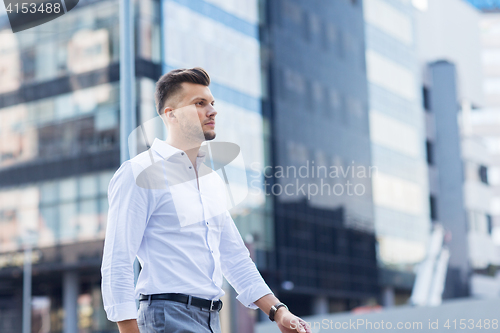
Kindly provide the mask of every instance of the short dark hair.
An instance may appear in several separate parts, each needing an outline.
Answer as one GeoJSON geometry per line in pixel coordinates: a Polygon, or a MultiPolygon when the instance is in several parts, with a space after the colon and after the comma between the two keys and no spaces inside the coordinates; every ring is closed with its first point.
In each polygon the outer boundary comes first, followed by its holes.
{"type": "Polygon", "coordinates": [[[189,69],[176,69],[169,72],[160,77],[156,84],[155,97],[155,101],[158,114],[162,114],[165,102],[172,96],[176,94],[181,88],[181,84],[185,82],[199,84],[206,86],[209,86],[210,82],[210,78],[207,72],[202,68],[197,67],[189,69]]]}

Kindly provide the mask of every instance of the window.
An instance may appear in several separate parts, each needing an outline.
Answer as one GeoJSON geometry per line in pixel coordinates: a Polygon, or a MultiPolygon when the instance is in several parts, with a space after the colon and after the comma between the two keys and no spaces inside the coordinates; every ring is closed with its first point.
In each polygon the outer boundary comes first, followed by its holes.
{"type": "Polygon", "coordinates": [[[491,95],[500,93],[500,78],[488,78],[484,80],[483,87],[485,93],[491,95]]]}
{"type": "Polygon", "coordinates": [[[364,1],[364,15],[366,22],[374,26],[399,41],[409,45],[413,45],[413,26],[411,18],[409,15],[397,9],[385,1],[381,0],[364,1]]]}
{"type": "Polygon", "coordinates": [[[298,73],[293,71],[288,68],[285,68],[283,72],[284,75],[285,85],[288,90],[294,93],[297,93],[303,95],[306,91],[307,89],[305,79],[298,73]]]}
{"type": "Polygon", "coordinates": [[[433,150],[433,144],[431,141],[427,140],[426,143],[426,147],[427,163],[430,165],[434,165],[433,150]]]}
{"type": "Polygon", "coordinates": [[[341,112],[342,108],[342,97],[338,90],[333,89],[329,91],[329,108],[331,114],[336,118],[338,118],[341,112]]]}
{"type": "Polygon", "coordinates": [[[432,195],[431,194],[429,198],[430,200],[430,214],[431,218],[433,221],[437,220],[437,206],[436,197],[432,195]]]}
{"type": "Polygon", "coordinates": [[[340,58],[344,58],[346,50],[345,49],[345,34],[343,31],[339,31],[337,37],[338,35],[338,39],[337,43],[338,47],[337,50],[337,54],[339,57],[340,58]]]}
{"type": "Polygon", "coordinates": [[[314,81],[305,79],[306,87],[306,94],[305,98],[307,110],[311,112],[312,111],[315,109],[314,91],[314,81]]]}
{"type": "Polygon", "coordinates": [[[424,201],[426,196],[423,191],[419,183],[405,180],[383,172],[377,171],[372,175],[373,199],[375,205],[391,209],[399,212],[411,214],[422,214],[424,210],[424,201]]]}
{"type": "Polygon", "coordinates": [[[337,53],[338,56],[340,56],[339,43],[339,32],[335,25],[334,25],[330,23],[325,23],[323,34],[324,42],[324,46],[326,50],[335,49],[337,53]]]}
{"type": "Polygon", "coordinates": [[[343,51],[345,56],[350,60],[348,61],[352,61],[357,64],[361,61],[362,57],[360,56],[362,52],[361,53],[361,48],[364,48],[364,46],[365,45],[361,46],[358,40],[354,35],[347,31],[343,31],[342,42],[344,43],[343,47],[344,49],[343,51]]]}
{"type": "Polygon", "coordinates": [[[313,100],[315,104],[315,107],[318,108],[322,107],[324,98],[324,90],[322,84],[317,81],[312,81],[312,92],[313,100]]]}
{"type": "Polygon", "coordinates": [[[425,111],[429,112],[431,111],[430,107],[429,94],[429,90],[425,85],[424,87],[423,85],[422,90],[423,106],[425,111]]]}
{"type": "Polygon", "coordinates": [[[303,13],[301,8],[297,5],[289,1],[285,0],[283,0],[282,3],[283,12],[284,16],[288,18],[296,24],[299,25],[303,22],[303,13]]]}
{"type": "Polygon", "coordinates": [[[370,135],[372,142],[395,151],[404,155],[416,158],[419,158],[421,151],[421,142],[417,130],[407,124],[386,115],[373,109],[369,114],[370,135]]]}
{"type": "Polygon", "coordinates": [[[496,49],[484,49],[482,52],[482,60],[484,65],[499,65],[500,63],[500,49],[494,48],[496,49]]]}
{"type": "Polygon", "coordinates": [[[357,118],[362,118],[364,114],[364,112],[363,103],[357,99],[353,97],[347,97],[346,105],[347,111],[349,114],[354,116],[357,118]]]}
{"type": "Polygon", "coordinates": [[[500,185],[500,168],[498,167],[488,167],[487,178],[488,176],[488,184],[491,185],[500,185]]]}
{"type": "Polygon", "coordinates": [[[23,76],[23,81],[27,81],[27,82],[35,79],[36,61],[36,55],[35,50],[34,48],[30,48],[21,53],[21,57],[23,76]]]}
{"type": "Polygon", "coordinates": [[[311,41],[315,39],[321,31],[321,21],[318,16],[312,13],[309,13],[305,14],[305,21],[306,26],[304,30],[305,36],[306,41],[311,41]]]}
{"type": "Polygon", "coordinates": [[[492,216],[490,215],[486,215],[487,222],[487,226],[488,234],[492,234],[493,225],[492,224],[492,216]]]}
{"type": "Polygon", "coordinates": [[[328,23],[322,21],[320,30],[321,44],[323,50],[327,51],[331,49],[331,46],[329,42],[328,30],[329,26],[328,23]]]}
{"type": "Polygon", "coordinates": [[[367,73],[368,79],[371,83],[376,84],[385,89],[393,93],[410,101],[414,101],[418,90],[415,85],[416,81],[414,74],[409,68],[405,67],[385,56],[372,50],[368,50],[366,53],[367,73]]]}
{"type": "Polygon", "coordinates": [[[488,184],[487,171],[487,167],[482,165],[480,165],[479,168],[479,177],[481,182],[485,184],[488,184]]]}

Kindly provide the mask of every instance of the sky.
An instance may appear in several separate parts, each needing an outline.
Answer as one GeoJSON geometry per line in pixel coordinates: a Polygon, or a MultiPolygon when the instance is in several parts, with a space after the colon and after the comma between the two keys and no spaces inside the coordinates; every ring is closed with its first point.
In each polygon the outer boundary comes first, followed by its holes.
{"type": "Polygon", "coordinates": [[[500,9],[500,0],[464,0],[470,3],[476,7],[480,9],[500,9]]]}

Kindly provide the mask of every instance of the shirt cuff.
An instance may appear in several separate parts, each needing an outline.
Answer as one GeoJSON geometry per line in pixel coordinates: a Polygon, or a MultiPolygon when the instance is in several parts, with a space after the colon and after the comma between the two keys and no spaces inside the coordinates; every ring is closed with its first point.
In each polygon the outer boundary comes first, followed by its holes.
{"type": "Polygon", "coordinates": [[[239,301],[246,307],[253,309],[258,309],[254,302],[264,296],[268,294],[274,294],[268,286],[264,282],[263,284],[253,285],[247,288],[240,293],[236,298],[239,301]]]}
{"type": "Polygon", "coordinates": [[[135,300],[134,302],[129,302],[106,307],[105,308],[108,320],[115,322],[131,319],[137,319],[137,308],[135,300]]]}

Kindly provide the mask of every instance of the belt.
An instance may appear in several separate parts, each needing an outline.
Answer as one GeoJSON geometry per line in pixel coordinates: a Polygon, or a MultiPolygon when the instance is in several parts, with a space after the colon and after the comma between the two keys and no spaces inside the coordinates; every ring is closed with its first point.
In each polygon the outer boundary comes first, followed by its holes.
{"type": "Polygon", "coordinates": [[[145,295],[141,294],[139,300],[139,301],[150,300],[169,300],[191,305],[212,311],[220,311],[223,304],[221,300],[213,301],[215,300],[209,300],[189,295],[177,293],[164,293],[162,294],[145,295]]]}

